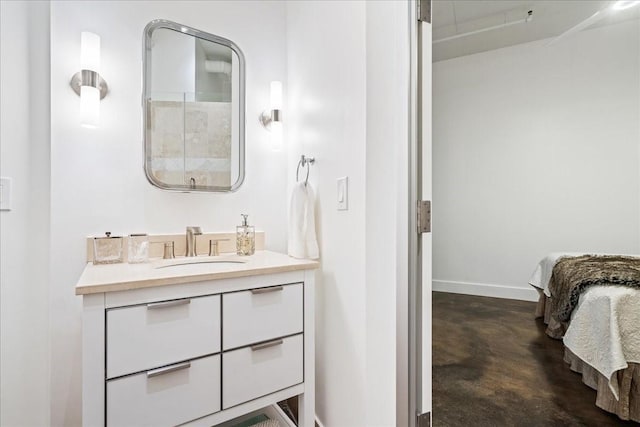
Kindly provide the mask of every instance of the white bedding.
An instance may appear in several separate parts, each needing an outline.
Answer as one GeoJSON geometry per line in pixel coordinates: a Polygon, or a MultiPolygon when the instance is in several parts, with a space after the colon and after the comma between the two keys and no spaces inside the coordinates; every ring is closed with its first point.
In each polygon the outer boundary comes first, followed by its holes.
{"type": "MultiPolygon", "coordinates": [[[[615,372],[627,368],[629,362],[640,363],[640,290],[622,286],[592,286],[582,293],[577,306],[572,314],[569,326],[563,338],[564,345],[577,356],[609,379],[609,385],[615,397],[619,397],[619,388],[615,372]]],[[[548,287],[554,265],[561,256],[578,256],[584,254],[572,253],[552,253],[540,261],[529,282],[533,286],[543,290],[545,295],[551,296],[548,287]]]]}
{"type": "Polygon", "coordinates": [[[548,288],[552,273],[553,268],[560,257],[571,256],[577,256],[584,255],[584,253],[555,252],[549,254],[539,262],[529,281],[529,284],[543,290],[544,294],[549,297],[551,296],[550,292],[548,288]]]}

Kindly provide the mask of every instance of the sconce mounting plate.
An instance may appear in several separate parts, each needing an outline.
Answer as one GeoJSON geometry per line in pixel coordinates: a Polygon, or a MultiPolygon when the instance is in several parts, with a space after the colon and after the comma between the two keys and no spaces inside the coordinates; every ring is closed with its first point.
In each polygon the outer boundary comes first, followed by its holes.
{"type": "Polygon", "coordinates": [[[262,125],[265,129],[270,129],[270,127],[272,120],[271,115],[271,111],[269,110],[264,110],[259,117],[259,120],[262,125]]]}
{"type": "MultiPolygon", "coordinates": [[[[105,80],[96,72],[90,72],[96,74],[93,76],[96,80],[95,84],[90,84],[90,85],[98,88],[100,92],[100,99],[102,99],[107,95],[108,91],[108,86],[105,80]]],[[[80,89],[83,81],[82,74],[83,76],[83,71],[75,73],[70,82],[71,87],[78,96],[80,96],[81,91],[80,89]]],[[[88,70],[84,70],[85,72],[88,70]]]]}
{"type": "Polygon", "coordinates": [[[265,129],[270,130],[271,128],[271,123],[275,121],[280,123],[281,119],[281,110],[277,109],[267,110],[263,111],[261,115],[259,116],[259,120],[262,125],[265,129]]]}

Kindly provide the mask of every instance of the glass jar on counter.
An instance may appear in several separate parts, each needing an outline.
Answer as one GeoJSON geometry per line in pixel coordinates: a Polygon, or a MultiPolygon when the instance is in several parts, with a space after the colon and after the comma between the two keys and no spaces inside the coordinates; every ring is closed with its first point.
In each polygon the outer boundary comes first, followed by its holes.
{"type": "Polygon", "coordinates": [[[130,234],[128,240],[128,263],[141,263],[148,262],[149,258],[149,240],[147,234],[130,234]]]}
{"type": "Polygon", "coordinates": [[[111,236],[111,232],[106,232],[104,237],[95,237],[93,240],[93,264],[102,264],[123,263],[123,238],[120,236],[111,236]]]}

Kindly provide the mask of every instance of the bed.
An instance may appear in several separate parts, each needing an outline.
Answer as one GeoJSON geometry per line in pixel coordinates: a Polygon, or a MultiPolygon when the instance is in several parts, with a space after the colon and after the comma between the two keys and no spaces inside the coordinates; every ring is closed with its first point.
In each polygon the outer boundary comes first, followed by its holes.
{"type": "MultiPolygon", "coordinates": [[[[640,423],[640,287],[615,285],[610,282],[601,284],[594,284],[584,288],[570,313],[570,317],[563,321],[557,302],[558,296],[554,302],[554,285],[570,267],[569,263],[588,258],[584,253],[553,253],[541,260],[528,282],[537,289],[540,295],[536,310],[536,317],[541,317],[547,325],[546,334],[553,338],[562,339],[565,347],[565,360],[572,370],[582,374],[583,382],[597,391],[596,405],[602,409],[615,414],[623,420],[631,420],[640,423]],[[567,268],[559,268],[554,272],[556,265],[567,268]]],[[[597,258],[605,258],[602,253],[597,258]]]]}

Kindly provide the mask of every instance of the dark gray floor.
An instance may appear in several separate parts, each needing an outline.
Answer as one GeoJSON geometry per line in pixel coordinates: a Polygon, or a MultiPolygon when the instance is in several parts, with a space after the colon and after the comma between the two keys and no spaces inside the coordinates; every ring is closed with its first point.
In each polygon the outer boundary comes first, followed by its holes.
{"type": "Polygon", "coordinates": [[[623,422],[616,416],[601,410],[595,406],[596,392],[581,382],[581,376],[571,371],[564,362],[562,342],[545,336],[542,322],[533,318],[535,304],[529,302],[434,292],[433,297],[433,426],[638,426],[637,423],[623,422]]]}

